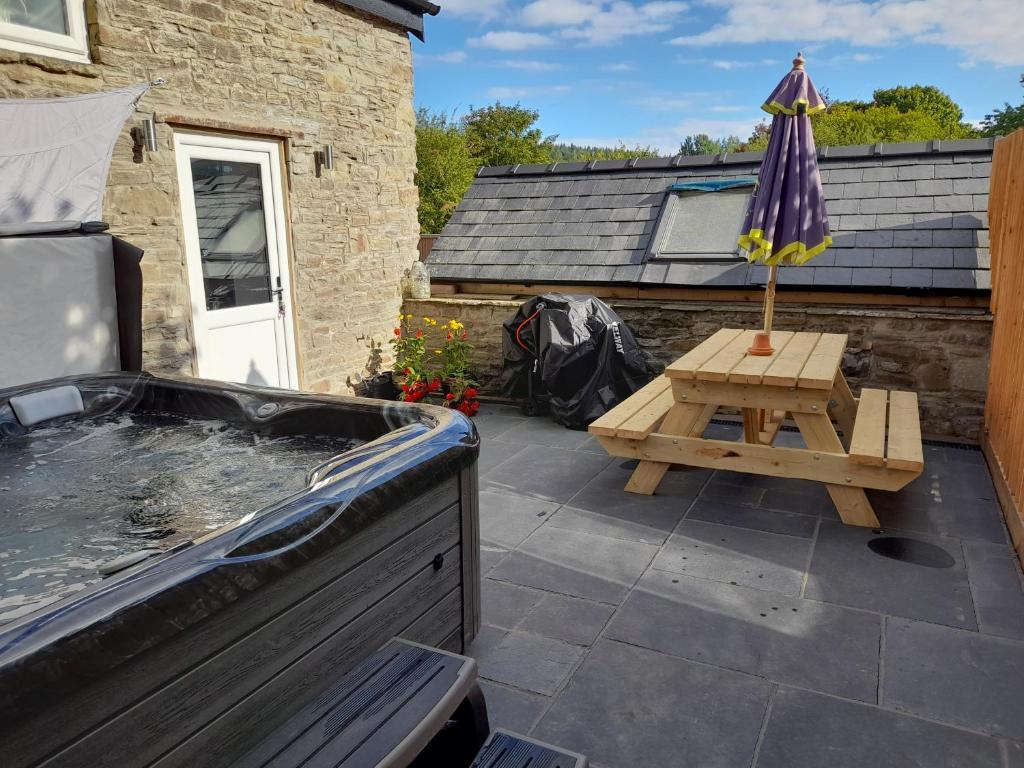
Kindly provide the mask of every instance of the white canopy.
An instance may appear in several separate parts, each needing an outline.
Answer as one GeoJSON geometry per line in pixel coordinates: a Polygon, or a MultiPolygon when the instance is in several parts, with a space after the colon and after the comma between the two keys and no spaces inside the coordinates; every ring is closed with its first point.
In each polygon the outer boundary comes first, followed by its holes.
{"type": "Polygon", "coordinates": [[[134,110],[138,99],[151,87],[148,83],[117,90],[72,97],[41,99],[0,99],[0,224],[72,220],[89,221],[102,220],[102,201],[114,145],[125,121],[134,110]]]}

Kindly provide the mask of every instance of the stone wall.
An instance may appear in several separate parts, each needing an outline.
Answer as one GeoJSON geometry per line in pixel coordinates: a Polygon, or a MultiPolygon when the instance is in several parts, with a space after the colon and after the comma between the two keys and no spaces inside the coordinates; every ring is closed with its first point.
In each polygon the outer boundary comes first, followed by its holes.
{"type": "MultiPolygon", "coordinates": [[[[981,429],[987,385],[992,316],[981,310],[969,309],[780,305],[775,312],[776,330],[810,330],[849,334],[849,345],[842,367],[856,393],[862,387],[911,389],[919,394],[923,429],[926,433],[975,439],[981,429]]],[[[633,330],[647,356],[652,371],[658,372],[720,327],[757,328],[762,307],[758,304],[623,300],[606,300],[633,330]]],[[[521,301],[496,297],[435,297],[428,301],[405,301],[406,312],[442,318],[457,318],[471,330],[475,342],[474,371],[486,392],[501,369],[501,323],[513,315],[521,301]]]]}
{"type": "Polygon", "coordinates": [[[282,137],[286,162],[294,301],[301,387],[321,391],[344,391],[347,377],[363,369],[371,341],[384,342],[400,307],[399,275],[416,259],[418,234],[411,48],[404,30],[335,3],[312,0],[87,0],[92,63],[83,65],[0,50],[0,97],[51,97],[119,87],[163,77],[167,84],[153,89],[139,103],[139,115],[129,120],[114,150],[104,210],[113,232],[145,249],[144,362],[149,370],[192,374],[194,366],[190,308],[173,147],[173,130],[218,128],[241,133],[282,137]],[[159,152],[135,154],[128,130],[146,115],[156,115],[159,152]],[[334,146],[335,170],[316,178],[312,152],[327,143],[334,146]]]}

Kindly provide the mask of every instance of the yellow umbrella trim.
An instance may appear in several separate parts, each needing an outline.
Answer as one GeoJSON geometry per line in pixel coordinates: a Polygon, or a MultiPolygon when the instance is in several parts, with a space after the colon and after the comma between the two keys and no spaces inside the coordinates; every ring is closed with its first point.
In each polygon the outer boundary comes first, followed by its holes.
{"type": "Polygon", "coordinates": [[[826,236],[821,243],[809,249],[803,242],[797,241],[788,244],[773,254],[773,244],[764,238],[764,231],[757,229],[752,229],[749,233],[741,235],[738,240],[740,247],[749,252],[748,262],[760,261],[767,265],[777,265],[787,260],[792,264],[801,265],[806,263],[821,253],[832,244],[831,236],[826,236]]]}
{"type": "Polygon", "coordinates": [[[792,104],[788,106],[778,102],[774,101],[762,105],[762,110],[772,114],[779,114],[796,115],[798,105],[802,104],[806,107],[805,114],[810,115],[825,110],[826,106],[822,104],[816,105],[812,107],[807,99],[795,99],[792,104]]]}

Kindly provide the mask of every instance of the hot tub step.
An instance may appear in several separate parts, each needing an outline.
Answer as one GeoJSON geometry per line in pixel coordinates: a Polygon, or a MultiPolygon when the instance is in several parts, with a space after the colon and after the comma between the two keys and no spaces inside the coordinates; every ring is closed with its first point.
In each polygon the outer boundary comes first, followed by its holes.
{"type": "Polygon", "coordinates": [[[502,729],[497,729],[491,734],[470,768],[587,768],[589,762],[585,756],[502,729]]]}
{"type": "MultiPolygon", "coordinates": [[[[395,638],[346,675],[336,684],[268,736],[237,765],[245,766],[365,768],[369,766],[384,768],[410,765],[438,733],[450,725],[449,721],[466,699],[481,700],[476,684],[476,663],[471,659],[395,638]]],[[[483,732],[469,750],[471,756],[486,732],[486,719],[484,715],[483,732]]]]}

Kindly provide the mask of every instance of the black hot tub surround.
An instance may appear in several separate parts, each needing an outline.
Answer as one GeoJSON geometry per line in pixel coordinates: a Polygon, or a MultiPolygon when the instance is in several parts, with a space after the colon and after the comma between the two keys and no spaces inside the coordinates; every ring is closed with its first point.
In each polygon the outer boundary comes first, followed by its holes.
{"type": "MultiPolygon", "coordinates": [[[[0,391],[0,504],[0,549],[16,538],[19,552],[40,542],[49,563],[75,562],[43,577],[55,592],[41,608],[24,598],[30,612],[0,626],[0,766],[228,766],[267,731],[272,730],[394,635],[459,652],[479,628],[479,544],[476,479],[477,435],[471,422],[453,411],[436,407],[304,394],[239,385],[121,373],[48,381],[0,391]],[[151,427],[165,430],[146,451],[176,461],[189,454],[195,434],[205,452],[191,468],[202,478],[225,478],[228,489],[186,483],[186,495],[169,504],[146,479],[132,476],[132,444],[151,427]],[[82,396],[79,411],[25,427],[10,399],[71,385],[82,396]],[[36,484],[73,476],[73,463],[94,461],[97,475],[110,479],[111,502],[88,512],[74,487],[54,487],[41,496],[36,484]],[[138,533],[140,562],[103,578],[78,551],[80,544],[114,556],[106,572],[134,559],[123,543],[138,533]],[[231,505],[231,486],[247,492],[233,521],[207,532],[195,509],[231,505]],[[53,534],[54,505],[77,507],[64,537],[53,534]],[[124,498],[140,502],[109,536],[100,535],[123,510],[124,498]],[[224,440],[232,451],[223,472],[208,469],[224,440]],[[236,476],[237,468],[255,465],[253,476],[236,476]],[[334,444],[350,450],[328,459],[334,444]],[[112,430],[122,447],[107,449],[112,430]],[[109,436],[90,444],[93,429],[109,436]],[[264,482],[270,492],[253,507],[264,482]],[[124,474],[130,494],[118,486],[124,474]]],[[[23,589],[20,578],[0,585],[0,605],[23,589]]]]}

